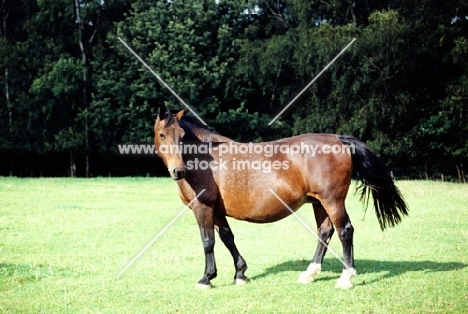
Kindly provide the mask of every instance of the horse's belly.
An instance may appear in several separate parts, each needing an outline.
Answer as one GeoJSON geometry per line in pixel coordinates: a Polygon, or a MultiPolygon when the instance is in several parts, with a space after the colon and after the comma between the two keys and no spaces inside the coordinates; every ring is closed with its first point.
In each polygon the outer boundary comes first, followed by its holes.
{"type": "Polygon", "coordinates": [[[213,177],[216,182],[226,215],[237,219],[260,223],[277,221],[289,215],[300,207],[307,199],[308,188],[304,179],[304,173],[307,163],[307,158],[301,155],[293,158],[287,155],[280,154],[271,158],[255,155],[240,155],[224,157],[226,163],[228,170],[218,170],[213,172],[213,177]],[[238,165],[241,161],[247,164],[244,168],[238,165]]]}
{"type": "Polygon", "coordinates": [[[236,219],[259,223],[265,223],[277,221],[290,215],[304,204],[307,200],[307,196],[301,192],[282,188],[275,190],[273,187],[257,185],[258,186],[246,186],[238,185],[230,189],[226,189],[221,193],[226,215],[236,219]]]}
{"type": "Polygon", "coordinates": [[[228,211],[226,213],[227,216],[240,220],[256,223],[268,223],[277,221],[282,219],[290,215],[292,212],[284,208],[279,210],[257,211],[253,210],[239,211],[239,209],[228,211]]]}

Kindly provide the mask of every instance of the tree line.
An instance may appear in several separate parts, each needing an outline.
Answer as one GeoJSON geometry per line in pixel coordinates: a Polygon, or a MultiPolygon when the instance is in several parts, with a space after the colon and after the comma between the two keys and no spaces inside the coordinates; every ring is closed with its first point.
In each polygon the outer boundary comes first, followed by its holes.
{"type": "Polygon", "coordinates": [[[31,176],[58,176],[161,175],[165,173],[164,165],[154,156],[120,156],[117,144],[152,142],[152,126],[160,104],[177,109],[183,107],[117,39],[125,40],[215,131],[239,141],[263,141],[309,132],[347,134],[361,139],[384,159],[398,178],[443,178],[466,182],[465,166],[468,162],[468,4],[466,0],[453,1],[307,0],[221,0],[217,1],[99,0],[2,0],[0,4],[0,78],[2,89],[0,104],[0,175],[31,176]],[[272,125],[267,124],[353,38],[356,42],[272,125]]]}

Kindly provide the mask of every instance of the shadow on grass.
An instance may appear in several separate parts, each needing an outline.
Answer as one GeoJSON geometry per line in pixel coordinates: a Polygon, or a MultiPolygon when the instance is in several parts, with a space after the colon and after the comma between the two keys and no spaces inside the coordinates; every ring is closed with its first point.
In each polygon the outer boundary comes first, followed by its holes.
{"type": "MultiPolygon", "coordinates": [[[[423,261],[382,261],[378,260],[356,259],[355,265],[358,275],[367,274],[380,274],[372,279],[368,278],[363,282],[358,285],[364,285],[384,279],[399,276],[408,272],[422,272],[427,273],[459,270],[468,267],[467,264],[456,262],[445,262],[423,261]]],[[[309,260],[291,260],[268,268],[262,273],[251,277],[252,280],[259,279],[284,272],[296,271],[301,272],[307,269],[310,262],[309,260]]],[[[316,277],[316,281],[327,280],[336,280],[340,275],[342,270],[342,266],[340,262],[336,260],[325,259],[322,265],[322,273],[316,277]],[[325,274],[330,272],[334,274],[325,274]]]]}

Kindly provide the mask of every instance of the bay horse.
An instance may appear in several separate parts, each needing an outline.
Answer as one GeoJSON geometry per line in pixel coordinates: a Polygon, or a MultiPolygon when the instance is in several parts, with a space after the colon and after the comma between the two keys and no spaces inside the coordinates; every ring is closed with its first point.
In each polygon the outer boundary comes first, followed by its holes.
{"type": "Polygon", "coordinates": [[[211,280],[218,275],[214,256],[215,230],[233,257],[235,269],[234,284],[239,285],[247,283],[248,279],[245,275],[247,264],[239,252],[234,241],[234,236],[225,216],[254,223],[267,223],[277,221],[291,214],[307,202],[312,204],[317,227],[318,245],[309,267],[299,275],[299,283],[308,283],[314,280],[313,276],[320,273],[323,259],[335,229],[342,244],[343,252],[343,271],[336,284],[336,288],[347,289],[353,287],[350,279],[357,274],[354,267],[353,236],[354,229],[345,208],[345,201],[353,175],[360,180],[361,200],[367,203],[372,195],[375,210],[381,229],[394,226],[400,222],[403,215],[408,215],[408,208],[390,173],[380,158],[363,143],[352,137],[332,134],[305,134],[270,142],[254,143],[240,143],[206,129],[192,117],[186,115],[187,110],[177,111],[168,110],[162,106],[154,125],[154,139],[155,149],[166,165],[172,178],[177,180],[179,195],[183,203],[191,207],[199,227],[205,255],[205,272],[195,287],[202,289],[212,288],[211,280]]]}

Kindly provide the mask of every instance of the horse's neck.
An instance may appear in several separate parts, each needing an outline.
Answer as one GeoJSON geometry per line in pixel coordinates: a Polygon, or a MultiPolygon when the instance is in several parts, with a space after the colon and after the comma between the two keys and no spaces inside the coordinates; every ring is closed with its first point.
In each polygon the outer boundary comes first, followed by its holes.
{"type": "Polygon", "coordinates": [[[198,138],[204,142],[232,142],[233,140],[227,137],[211,132],[205,129],[201,129],[200,134],[200,136],[197,136],[198,138]]]}
{"type": "Polygon", "coordinates": [[[190,130],[193,134],[199,140],[203,142],[232,142],[233,140],[229,138],[215,133],[203,128],[196,127],[192,127],[190,130]]]}

